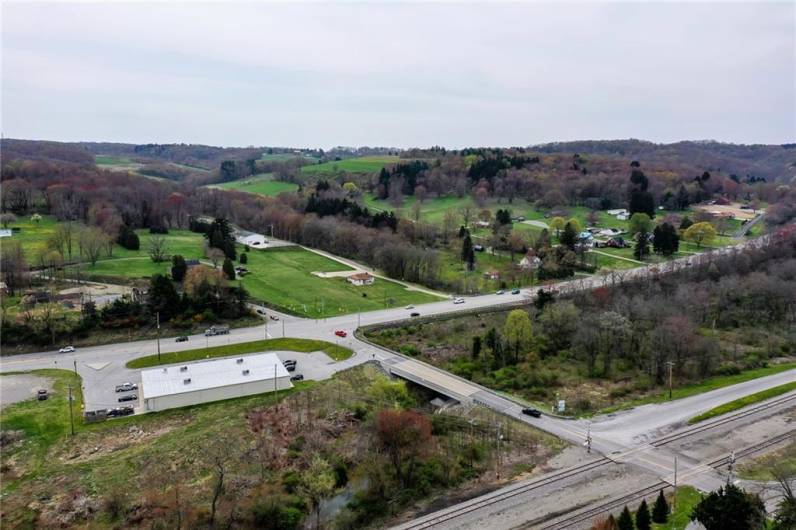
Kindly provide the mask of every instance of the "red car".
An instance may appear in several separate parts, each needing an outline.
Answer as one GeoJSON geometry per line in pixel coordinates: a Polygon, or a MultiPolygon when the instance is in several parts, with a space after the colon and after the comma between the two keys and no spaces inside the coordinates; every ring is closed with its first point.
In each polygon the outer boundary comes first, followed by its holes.
{"type": "Polygon", "coordinates": [[[337,330],[336,332],[335,330],[335,335],[336,335],[343,338],[347,336],[347,332],[342,330],[337,330]]]}

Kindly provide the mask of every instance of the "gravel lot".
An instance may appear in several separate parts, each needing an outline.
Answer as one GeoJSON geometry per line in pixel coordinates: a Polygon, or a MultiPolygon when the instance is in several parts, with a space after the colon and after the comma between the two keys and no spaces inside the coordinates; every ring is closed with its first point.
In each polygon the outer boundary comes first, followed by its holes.
{"type": "Polygon", "coordinates": [[[46,389],[51,392],[52,390],[52,380],[49,378],[30,375],[7,375],[0,377],[0,407],[4,407],[11,404],[21,401],[34,398],[39,389],[46,389]]]}

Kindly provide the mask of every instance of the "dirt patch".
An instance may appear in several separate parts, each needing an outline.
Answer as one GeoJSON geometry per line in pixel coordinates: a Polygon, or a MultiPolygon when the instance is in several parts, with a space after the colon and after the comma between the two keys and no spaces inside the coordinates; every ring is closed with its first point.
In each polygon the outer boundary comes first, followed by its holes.
{"type": "Polygon", "coordinates": [[[47,389],[48,393],[52,393],[52,380],[49,378],[25,374],[6,375],[0,376],[0,409],[11,404],[30,399],[34,399],[39,389],[47,389]]]}

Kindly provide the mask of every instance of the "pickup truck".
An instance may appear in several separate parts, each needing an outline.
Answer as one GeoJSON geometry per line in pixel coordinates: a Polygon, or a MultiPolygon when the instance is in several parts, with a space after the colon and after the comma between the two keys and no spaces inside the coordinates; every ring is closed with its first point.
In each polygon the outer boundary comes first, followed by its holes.
{"type": "Polygon", "coordinates": [[[204,336],[212,336],[225,334],[229,334],[230,330],[228,326],[212,326],[204,331],[204,336]]]}

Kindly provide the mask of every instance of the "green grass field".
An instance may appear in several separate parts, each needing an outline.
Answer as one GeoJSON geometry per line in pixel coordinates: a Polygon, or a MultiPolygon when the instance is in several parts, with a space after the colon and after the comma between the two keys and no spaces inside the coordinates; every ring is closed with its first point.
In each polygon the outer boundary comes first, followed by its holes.
{"type": "Polygon", "coordinates": [[[301,168],[301,173],[314,175],[318,174],[333,173],[337,171],[345,171],[355,173],[366,173],[377,172],[387,165],[393,164],[399,161],[399,156],[366,156],[368,157],[351,158],[338,161],[332,161],[319,164],[308,165],[301,168]]]}
{"type": "Polygon", "coordinates": [[[272,154],[262,153],[260,160],[269,161],[282,162],[300,159],[315,162],[317,162],[317,158],[307,155],[296,154],[292,153],[278,153],[272,154]]]}
{"type": "MultiPolygon", "coordinates": [[[[652,523],[652,530],[683,530],[690,522],[692,511],[701,500],[702,496],[699,491],[690,486],[681,486],[677,488],[676,498],[676,506],[668,521],[660,524],[652,523]]],[[[655,499],[652,497],[646,500],[651,510],[655,499]]],[[[671,508],[673,499],[668,497],[668,501],[671,508]]],[[[617,513],[614,517],[618,517],[617,513]]]]}
{"type": "Polygon", "coordinates": [[[774,387],[757,393],[746,396],[713,408],[690,419],[688,423],[693,424],[738,410],[752,404],[767,400],[796,389],[796,382],[792,382],[774,387]]]}
{"type": "Polygon", "coordinates": [[[0,252],[2,249],[2,245],[8,242],[13,241],[20,242],[27,258],[29,262],[34,262],[39,254],[46,248],[47,240],[51,237],[54,232],[57,222],[53,216],[42,216],[41,222],[37,223],[30,220],[30,216],[25,217],[18,217],[17,221],[9,225],[11,227],[17,227],[21,229],[20,231],[15,233],[9,238],[0,238],[0,252]]]}
{"type": "Polygon", "coordinates": [[[382,309],[386,307],[435,301],[440,298],[421,292],[408,290],[398,283],[378,278],[373,285],[360,287],[352,285],[344,277],[322,278],[310,273],[315,272],[333,272],[349,270],[347,266],[318,254],[295,247],[249,252],[247,267],[251,273],[243,277],[242,284],[255,299],[263,300],[301,315],[318,318],[355,312],[382,309]]]}
{"type": "MultiPolygon", "coordinates": [[[[779,373],[796,368],[796,362],[788,362],[745,371],[737,375],[717,376],[709,377],[700,383],[687,385],[674,388],[671,399],[679,399],[689,397],[728,386],[779,373]]],[[[617,407],[610,407],[599,412],[605,414],[650,403],[658,403],[670,401],[668,391],[663,391],[657,394],[642,399],[629,402],[617,407]]]]}
{"type": "Polygon", "coordinates": [[[270,351],[292,351],[308,353],[318,351],[322,351],[336,361],[345,360],[352,355],[353,351],[348,348],[324,341],[295,338],[277,338],[264,340],[206,348],[202,348],[161,354],[160,361],[157,355],[140,357],[127,362],[126,367],[133,369],[143,368],[166,364],[170,364],[204,359],[270,351]]]}
{"type": "Polygon", "coordinates": [[[293,183],[277,181],[273,180],[273,174],[261,174],[239,180],[215,185],[211,186],[222,189],[241,191],[266,196],[275,196],[285,192],[293,192],[298,189],[298,185],[293,183]]]}

